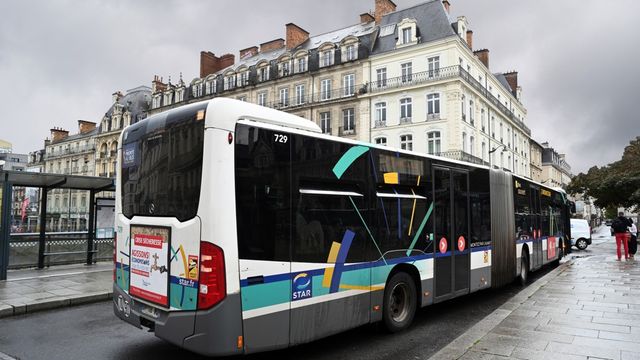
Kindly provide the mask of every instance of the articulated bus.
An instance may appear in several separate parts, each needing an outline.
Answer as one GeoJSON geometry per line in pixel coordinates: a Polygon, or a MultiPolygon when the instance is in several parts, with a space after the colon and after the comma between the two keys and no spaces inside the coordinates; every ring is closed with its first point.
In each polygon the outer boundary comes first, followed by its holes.
{"type": "Polygon", "coordinates": [[[253,353],[298,345],[372,322],[381,322],[392,333],[409,327],[418,308],[488,288],[497,287],[521,278],[525,283],[529,272],[562,257],[562,240],[568,232],[568,204],[563,193],[509,173],[468,163],[324,135],[315,123],[286,113],[230,99],[214,99],[162,112],[126,128],[121,135],[117,181],[113,303],[115,315],[138,328],[149,328],[158,337],[197,353],[213,356],[253,353]]]}

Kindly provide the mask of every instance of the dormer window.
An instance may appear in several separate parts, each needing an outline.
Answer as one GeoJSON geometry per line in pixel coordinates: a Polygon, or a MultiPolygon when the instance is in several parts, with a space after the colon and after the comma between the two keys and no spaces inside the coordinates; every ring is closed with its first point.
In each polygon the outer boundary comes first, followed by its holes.
{"type": "Polygon", "coordinates": [[[192,86],[192,94],[194,97],[198,97],[202,96],[202,83],[197,82],[199,83],[194,83],[192,86]]]}
{"type": "Polygon", "coordinates": [[[184,88],[180,88],[176,90],[176,102],[182,102],[184,99],[184,88]]]}
{"type": "Polygon", "coordinates": [[[347,61],[351,61],[356,59],[356,56],[355,45],[348,45],[346,49],[346,59],[347,61]]]}
{"type": "Polygon", "coordinates": [[[407,44],[411,42],[412,38],[412,32],[410,27],[408,27],[403,29],[402,30],[402,34],[403,44],[407,44]]]}
{"type": "Polygon", "coordinates": [[[290,67],[290,62],[287,58],[286,60],[282,62],[278,65],[279,75],[281,77],[285,77],[290,75],[291,74],[290,67]]]}
{"type": "Polygon", "coordinates": [[[236,86],[236,75],[234,74],[229,74],[224,77],[224,87],[223,85],[224,90],[230,90],[235,88],[236,86]]]}
{"type": "Polygon", "coordinates": [[[153,94],[152,104],[152,108],[159,108],[161,105],[161,95],[159,94],[155,94],[154,96],[153,94]]]}
{"type": "Polygon", "coordinates": [[[326,50],[320,53],[320,67],[327,67],[333,65],[333,51],[331,48],[330,50],[326,50]]]}
{"type": "Polygon", "coordinates": [[[296,71],[297,73],[301,73],[306,72],[307,68],[307,60],[306,55],[305,57],[301,57],[297,59],[296,64],[296,71]]]}
{"type": "Polygon", "coordinates": [[[216,87],[217,81],[214,79],[213,79],[206,82],[205,91],[206,89],[206,94],[212,94],[216,93],[216,87]]]}
{"type": "Polygon", "coordinates": [[[170,90],[169,92],[165,92],[164,95],[163,104],[164,106],[171,105],[172,101],[172,93],[170,90]]]}
{"type": "Polygon", "coordinates": [[[397,26],[397,38],[396,47],[400,47],[406,45],[417,44],[418,40],[417,36],[417,24],[415,19],[404,18],[397,26]]]}
{"type": "Polygon", "coordinates": [[[258,70],[258,81],[261,82],[268,81],[269,79],[269,65],[265,62],[261,65],[259,65],[258,70]]]}
{"type": "Polygon", "coordinates": [[[358,50],[359,40],[357,37],[350,35],[342,40],[340,45],[341,51],[341,58],[342,62],[348,62],[356,60],[358,57],[358,50]]]}

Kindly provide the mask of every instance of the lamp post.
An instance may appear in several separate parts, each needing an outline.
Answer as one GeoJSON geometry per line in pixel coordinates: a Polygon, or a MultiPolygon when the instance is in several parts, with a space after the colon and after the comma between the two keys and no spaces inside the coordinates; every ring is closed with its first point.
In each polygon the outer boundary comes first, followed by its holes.
{"type": "MultiPolygon", "coordinates": [[[[492,153],[493,153],[502,147],[506,147],[505,146],[504,144],[500,144],[488,152],[489,156],[489,164],[491,169],[492,167],[492,153]]],[[[503,151],[504,153],[504,148],[503,151]]]]}

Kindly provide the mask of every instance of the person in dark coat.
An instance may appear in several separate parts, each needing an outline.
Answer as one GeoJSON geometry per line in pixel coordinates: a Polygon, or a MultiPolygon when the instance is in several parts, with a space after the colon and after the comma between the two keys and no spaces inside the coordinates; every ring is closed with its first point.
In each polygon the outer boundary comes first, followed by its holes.
{"type": "Polygon", "coordinates": [[[616,240],[617,252],[617,260],[620,261],[621,259],[621,245],[624,245],[625,260],[629,260],[629,250],[628,245],[630,234],[628,228],[632,225],[632,221],[624,216],[624,212],[619,212],[618,217],[613,221],[611,226],[614,232],[616,240]]]}

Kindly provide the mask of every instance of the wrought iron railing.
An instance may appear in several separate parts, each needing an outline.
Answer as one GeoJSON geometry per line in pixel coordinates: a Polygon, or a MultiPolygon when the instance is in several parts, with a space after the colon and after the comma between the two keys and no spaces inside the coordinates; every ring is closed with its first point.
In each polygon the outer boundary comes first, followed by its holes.
{"type": "Polygon", "coordinates": [[[480,158],[468,153],[461,150],[454,150],[452,151],[448,151],[437,153],[435,155],[455,160],[467,162],[475,164],[484,165],[489,166],[489,163],[480,158]]]}

